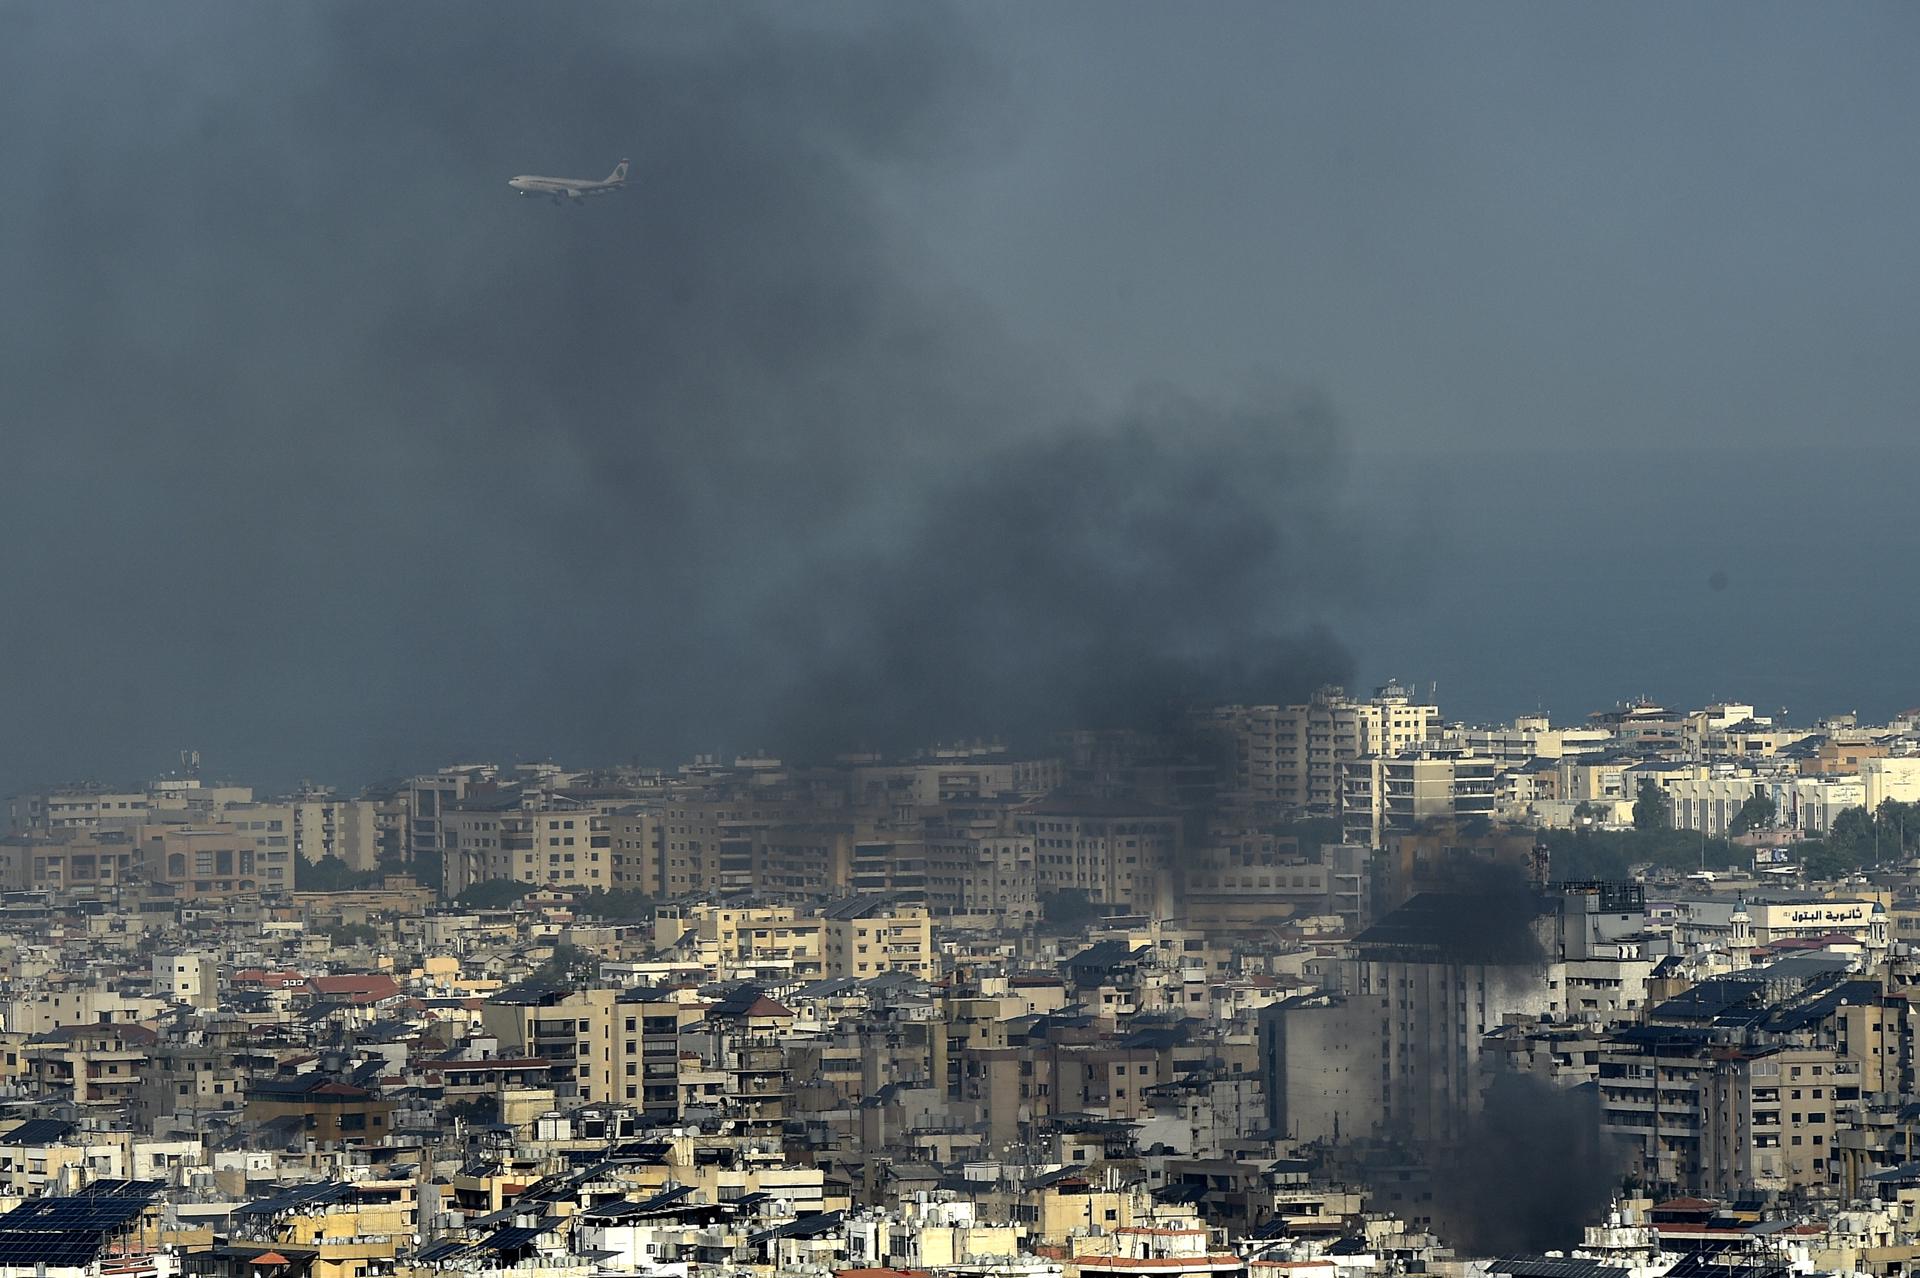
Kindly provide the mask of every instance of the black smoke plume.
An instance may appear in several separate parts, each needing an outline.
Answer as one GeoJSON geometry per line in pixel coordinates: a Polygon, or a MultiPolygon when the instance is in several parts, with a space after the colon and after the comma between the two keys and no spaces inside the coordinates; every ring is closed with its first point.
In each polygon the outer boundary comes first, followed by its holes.
{"type": "Polygon", "coordinates": [[[1354,536],[1340,525],[1338,432],[1325,408],[1280,395],[1156,397],[1121,422],[1078,424],[1077,397],[960,291],[929,270],[894,197],[990,159],[1017,127],[1017,95],[953,11],[925,5],[815,8],[480,1],[260,6],[236,1],[145,8],[57,5],[0,10],[0,96],[16,198],[0,203],[0,369],[9,419],[0,665],[11,732],[0,779],[146,770],[180,744],[256,776],[312,770],[339,778],[468,755],[669,756],[693,746],[833,748],[1139,719],[1168,697],[1294,695],[1350,665],[1317,621],[1356,594],[1354,536]],[[629,190],[575,209],[513,196],[504,181],[518,172],[597,176],[631,157],[629,190]]]}
{"type": "MultiPolygon", "coordinates": [[[[1389,1133],[1401,1156],[1411,1156],[1430,1176],[1435,1231],[1466,1255],[1488,1256],[1578,1245],[1584,1226],[1598,1220],[1621,1177],[1621,1152],[1601,1135],[1598,1096],[1591,1086],[1566,1088],[1506,1068],[1496,1047],[1484,1044],[1477,1071],[1458,1090],[1441,1084],[1419,1094],[1432,1111],[1417,1116],[1403,1110],[1401,1128],[1389,1133]]],[[[1418,995],[1450,1000],[1452,990],[1502,980],[1545,987],[1553,954],[1547,943],[1556,905],[1518,864],[1475,856],[1470,848],[1443,846],[1414,872],[1424,888],[1360,940],[1394,947],[1411,960],[1440,966],[1439,993],[1418,995]]],[[[1449,1061],[1422,1058],[1408,1079],[1446,1080],[1449,1061]]],[[[1417,1019],[1449,1020],[1451,1008],[1429,1005],[1418,1010],[1417,1019]]],[[[1411,1047],[1432,1041],[1423,1034],[1411,1047]]]]}
{"type": "Polygon", "coordinates": [[[1347,561],[1326,483],[1335,471],[1336,430],[1324,406],[1269,398],[1224,405],[1162,395],[1115,426],[1064,430],[990,452],[933,487],[899,533],[807,584],[793,611],[815,617],[827,642],[801,645],[801,670],[786,708],[790,738],[902,745],[929,731],[1032,737],[1058,727],[1164,727],[1167,709],[1186,703],[1300,698],[1350,669],[1345,651],[1324,629],[1301,626],[1301,600],[1329,597],[1323,567],[1347,561]]]}
{"type": "Polygon", "coordinates": [[[1601,1134],[1598,1095],[1593,1087],[1561,1088],[1529,1076],[1502,1072],[1491,1077],[1481,1107],[1469,1120],[1462,1140],[1436,1153],[1432,1161],[1436,1226],[1444,1238],[1465,1254],[1487,1256],[1568,1248],[1579,1244],[1584,1226],[1599,1221],[1620,1184],[1621,1152],[1601,1134]]]}

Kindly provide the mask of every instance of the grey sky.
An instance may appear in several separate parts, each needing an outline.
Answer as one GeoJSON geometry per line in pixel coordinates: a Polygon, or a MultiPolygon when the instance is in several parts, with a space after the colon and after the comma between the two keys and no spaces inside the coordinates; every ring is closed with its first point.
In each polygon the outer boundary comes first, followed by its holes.
{"type": "Polygon", "coordinates": [[[1920,40],[1920,16],[1905,6],[1655,6],[1296,4],[1054,4],[987,9],[984,25],[1006,46],[1028,125],[996,166],[960,177],[956,199],[929,209],[929,224],[980,287],[1095,386],[1121,386],[1141,374],[1209,385],[1261,366],[1319,383],[1350,415],[1360,445],[1591,445],[1600,440],[1786,443],[1811,432],[1842,441],[1904,440],[1920,398],[1911,297],[1920,244],[1906,229],[1920,192],[1920,102],[1907,69],[1920,40]]]}
{"type": "Polygon", "coordinates": [[[1321,677],[1440,679],[1447,710],[1481,717],[1544,705],[1567,717],[1633,692],[1887,710],[1914,700],[1898,638],[1916,620],[1875,569],[1914,550],[1904,479],[1915,399],[1913,13],[1903,8],[1240,5],[712,7],[425,3],[0,5],[0,90],[15,197],[0,203],[0,382],[7,387],[3,780],[141,772],[188,744],[230,768],[343,780],[480,753],[599,758],[1011,728],[1190,690],[1291,696],[1321,677]],[[514,199],[504,179],[528,171],[599,177],[623,154],[635,160],[631,190],[582,210],[514,199]],[[1070,511],[1073,536],[1024,537],[1070,511]],[[1836,638],[1831,612],[1877,618],[1836,638]]]}
{"type": "Polygon", "coordinates": [[[1694,442],[1905,441],[1920,401],[1913,294],[1920,242],[1908,229],[1920,196],[1920,97],[1910,73],[1920,15],[1903,5],[1235,4],[1179,5],[1061,3],[972,10],[1008,56],[1026,126],[995,166],[966,173],[925,210],[932,232],[1015,322],[1100,388],[1146,376],[1213,385],[1258,365],[1317,383],[1344,409],[1362,446],[1492,447],[1694,442]]]}

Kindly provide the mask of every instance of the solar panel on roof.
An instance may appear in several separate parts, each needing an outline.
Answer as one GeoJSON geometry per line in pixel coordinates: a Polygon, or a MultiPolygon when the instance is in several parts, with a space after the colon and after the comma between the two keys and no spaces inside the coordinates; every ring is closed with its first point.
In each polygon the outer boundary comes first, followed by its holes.
{"type": "Polygon", "coordinates": [[[317,1182],[293,1187],[273,1196],[247,1204],[233,1214],[240,1216],[273,1215],[302,1206],[347,1198],[354,1193],[351,1185],[337,1182],[317,1182]]]}
{"type": "Polygon", "coordinates": [[[109,1230],[121,1227],[137,1218],[147,1206],[144,1199],[121,1197],[59,1197],[30,1200],[0,1216],[0,1230],[14,1231],[69,1230],[109,1230]]]}
{"type": "Polygon", "coordinates": [[[432,1263],[452,1258],[472,1249],[474,1244],[456,1239],[433,1243],[415,1254],[415,1260],[424,1263],[432,1263]]]}
{"type": "Polygon", "coordinates": [[[77,1124],[62,1120],[42,1118],[27,1120],[0,1138],[0,1143],[23,1146],[42,1145],[56,1142],[76,1129],[77,1124]]]}
{"type": "Polygon", "coordinates": [[[1489,1272],[1519,1278],[1624,1278],[1630,1271],[1625,1268],[1606,1265],[1596,1261],[1542,1256],[1510,1256],[1489,1264],[1489,1272]]]}
{"type": "Polygon", "coordinates": [[[75,1192],[74,1197],[135,1197],[145,1200],[154,1198],[164,1186],[162,1181],[152,1180],[102,1178],[91,1182],[75,1192]]]}
{"type": "Polygon", "coordinates": [[[90,1265],[106,1244],[106,1235],[90,1230],[27,1232],[0,1229],[0,1266],[21,1266],[84,1267],[90,1265]]]}
{"type": "Polygon", "coordinates": [[[502,1253],[512,1251],[524,1246],[547,1231],[547,1227],[542,1226],[524,1227],[510,1227],[499,1230],[480,1244],[483,1249],[502,1253]]]}

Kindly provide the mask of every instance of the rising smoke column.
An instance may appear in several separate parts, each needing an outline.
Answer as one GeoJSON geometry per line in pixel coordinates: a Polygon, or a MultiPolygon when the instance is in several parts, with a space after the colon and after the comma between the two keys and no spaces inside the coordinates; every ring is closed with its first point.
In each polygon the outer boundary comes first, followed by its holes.
{"type": "MultiPolygon", "coordinates": [[[[1567,1088],[1507,1069],[1495,1048],[1480,1051],[1477,1070],[1460,1088],[1442,1085],[1448,1062],[1420,1058],[1404,1073],[1409,1084],[1432,1083],[1417,1101],[1431,1107],[1419,1132],[1406,1125],[1387,1134],[1429,1171],[1435,1232],[1469,1256],[1488,1256],[1578,1245],[1584,1226],[1600,1219],[1624,1169],[1619,1150],[1602,1136],[1597,1092],[1590,1086],[1567,1088]]],[[[1538,930],[1555,907],[1516,865],[1478,860],[1463,852],[1450,852],[1444,862],[1423,868],[1427,888],[1367,935],[1418,944],[1421,962],[1438,966],[1440,980],[1420,984],[1426,998],[1451,1000],[1455,989],[1511,984],[1544,994],[1552,956],[1538,930]]],[[[1417,1015],[1449,1023],[1450,1009],[1428,1004],[1417,1015]]],[[[1403,1106],[1403,1125],[1413,1119],[1403,1106]]]]}
{"type": "Polygon", "coordinates": [[[1487,1256],[1578,1246],[1585,1226],[1600,1220],[1619,1185],[1624,1165],[1618,1148],[1601,1134],[1598,1095],[1593,1087],[1563,1088],[1529,1076],[1506,1073],[1491,1076],[1481,1108],[1469,1118],[1461,1141],[1433,1155],[1434,1213],[1437,1227],[1447,1240],[1466,1255],[1487,1256]]]}
{"type": "Polygon", "coordinates": [[[1148,727],[1181,702],[1295,699],[1350,672],[1350,658],[1326,630],[1302,623],[1314,607],[1352,592],[1350,529],[1331,490],[1340,472],[1338,428],[1324,404],[1270,393],[1224,404],[1162,394],[1117,423],[1067,429],[984,453],[932,487],[899,529],[807,585],[794,611],[817,617],[827,642],[807,647],[785,711],[792,738],[902,745],[938,732],[1034,737],[1061,726],[1148,727]]]}
{"type": "Polygon", "coordinates": [[[932,6],[812,9],[450,3],[257,6],[236,1],[130,11],[59,5],[0,12],[0,106],[15,125],[8,164],[26,198],[0,205],[0,363],[14,428],[0,588],[12,607],[0,651],[14,733],[0,776],[144,770],[181,743],[235,767],[351,777],[463,755],[665,756],[699,746],[829,748],[1036,729],[1081,716],[1124,722],[1171,694],[1290,695],[1350,665],[1315,620],[1351,593],[1357,541],[1338,530],[1339,447],[1328,411],[1281,395],[1167,394],[1118,422],[1089,421],[1066,388],[962,291],[929,270],[886,194],[987,162],[1018,122],[994,60],[950,10],[932,6]],[[634,161],[629,191],[576,210],[513,197],[503,181],[519,171],[602,174],[622,155],[634,161]]]}

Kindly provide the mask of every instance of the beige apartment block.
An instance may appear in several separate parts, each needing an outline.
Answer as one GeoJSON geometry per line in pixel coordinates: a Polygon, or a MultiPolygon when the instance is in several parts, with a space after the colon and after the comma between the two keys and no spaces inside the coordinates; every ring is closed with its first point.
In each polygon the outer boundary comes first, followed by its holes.
{"type": "Polygon", "coordinates": [[[1438,740],[1443,728],[1438,706],[1416,702],[1409,690],[1391,683],[1378,688],[1372,698],[1357,701],[1338,688],[1325,688],[1306,704],[1221,707],[1214,712],[1213,719],[1235,745],[1237,790],[1250,800],[1277,803],[1303,811],[1331,814],[1339,809],[1341,764],[1370,755],[1391,757],[1438,740]]]}

